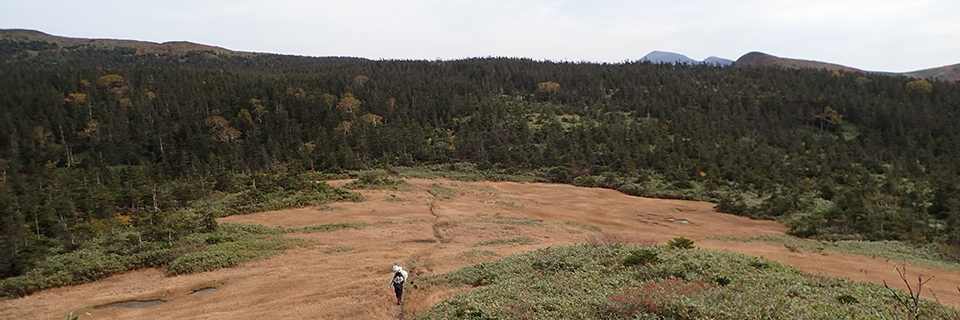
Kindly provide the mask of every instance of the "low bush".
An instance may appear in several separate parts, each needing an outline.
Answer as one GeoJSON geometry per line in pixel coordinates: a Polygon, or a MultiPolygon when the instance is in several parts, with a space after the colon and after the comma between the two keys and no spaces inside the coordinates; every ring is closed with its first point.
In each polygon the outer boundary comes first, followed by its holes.
{"type": "Polygon", "coordinates": [[[532,243],[536,240],[530,238],[522,237],[517,238],[501,239],[494,239],[482,241],[471,245],[475,247],[478,246],[494,245],[511,244],[518,244],[520,245],[532,243]]]}
{"type": "Polygon", "coordinates": [[[348,229],[357,229],[366,227],[377,226],[381,226],[391,224],[390,222],[378,222],[376,223],[335,223],[318,225],[306,226],[301,228],[285,229],[284,228],[285,232],[329,232],[348,229]]]}
{"type": "Polygon", "coordinates": [[[216,231],[208,233],[197,233],[185,236],[175,242],[163,244],[144,242],[137,245],[126,245],[116,246],[110,245],[96,246],[50,257],[41,263],[29,273],[0,281],[0,297],[7,298],[21,297],[39,290],[56,287],[74,285],[93,281],[134,269],[151,267],[168,268],[168,274],[181,274],[206,271],[233,266],[246,261],[265,258],[278,253],[287,248],[302,244],[303,240],[282,237],[282,233],[293,232],[279,228],[271,228],[260,225],[224,224],[216,231]]]}
{"type": "Polygon", "coordinates": [[[431,165],[424,165],[412,167],[395,166],[390,169],[401,177],[414,178],[444,178],[461,181],[479,181],[483,180],[490,181],[538,182],[547,182],[551,180],[544,172],[521,172],[507,168],[478,168],[476,164],[465,162],[452,163],[431,165]]]}
{"type": "Polygon", "coordinates": [[[690,249],[694,247],[694,241],[686,238],[684,237],[679,237],[675,238],[671,239],[673,240],[668,241],[668,245],[670,248],[681,249],[690,249]]]}
{"type": "Polygon", "coordinates": [[[171,262],[167,273],[173,275],[201,272],[234,266],[243,262],[265,258],[276,254],[284,250],[304,243],[304,240],[288,238],[276,235],[261,235],[257,236],[247,235],[228,242],[223,242],[208,246],[203,250],[186,253],[171,262]]]}
{"type": "MultiPolygon", "coordinates": [[[[425,276],[417,280],[420,290],[432,291],[464,286],[475,288],[451,298],[418,315],[413,319],[751,319],[774,318],[791,319],[886,318],[906,318],[907,314],[890,306],[896,303],[890,293],[881,286],[807,274],[775,262],[743,255],[709,250],[685,250],[661,247],[603,246],[577,245],[536,250],[470,266],[445,274],[425,276]],[[656,255],[659,262],[627,266],[621,263],[631,257],[642,257],[656,255]],[[763,270],[757,270],[755,265],[764,265],[763,270]]],[[[923,300],[921,304],[924,319],[941,319],[936,303],[923,300]]]]}
{"type": "Polygon", "coordinates": [[[631,251],[630,253],[623,261],[623,265],[627,267],[641,265],[639,266],[645,265],[651,263],[656,263],[658,260],[658,254],[652,250],[645,248],[642,248],[631,251]]]}

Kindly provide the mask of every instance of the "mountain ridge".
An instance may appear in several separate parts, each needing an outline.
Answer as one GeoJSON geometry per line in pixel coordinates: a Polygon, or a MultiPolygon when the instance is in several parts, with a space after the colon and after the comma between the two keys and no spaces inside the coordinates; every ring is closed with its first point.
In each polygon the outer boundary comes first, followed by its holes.
{"type": "Polygon", "coordinates": [[[733,63],[735,61],[714,56],[711,56],[702,61],[699,61],[688,57],[682,54],[672,52],[660,51],[655,50],[640,58],[641,61],[648,61],[652,63],[662,63],[685,64],[706,64],[723,66],[727,66],[733,63]]]}
{"type": "Polygon", "coordinates": [[[757,51],[753,51],[743,55],[734,62],[733,66],[740,67],[752,66],[757,67],[778,67],[788,69],[800,69],[804,68],[823,69],[833,71],[853,72],[870,73],[892,75],[901,75],[919,79],[926,79],[930,78],[943,81],[954,82],[960,81],[960,64],[949,65],[907,72],[892,72],[868,71],[843,65],[819,61],[779,57],[769,54],[757,51]]]}
{"type": "MultiPolygon", "coordinates": [[[[824,69],[833,71],[856,72],[906,76],[919,79],[932,79],[953,82],[960,81],[960,63],[906,72],[891,72],[869,71],[827,62],[780,57],[757,51],[746,53],[735,61],[714,56],[709,57],[702,61],[695,60],[682,54],[655,50],[639,59],[656,63],[675,63],[694,64],[701,63],[722,66],[738,66],[777,67],[789,69],[808,68],[824,69]]],[[[270,53],[262,53],[238,51],[216,46],[184,41],[169,41],[161,43],[137,40],[76,38],[53,35],[36,30],[24,29],[0,29],[0,41],[29,42],[43,42],[56,44],[55,48],[39,46],[36,51],[55,49],[100,48],[119,48],[136,50],[131,54],[184,54],[192,52],[207,52],[216,54],[245,56],[268,55],[270,53]]]]}
{"type": "Polygon", "coordinates": [[[0,40],[17,41],[22,42],[41,41],[55,44],[61,48],[102,47],[106,47],[135,49],[137,54],[168,53],[182,54],[193,51],[211,51],[218,54],[253,55],[257,53],[236,51],[216,46],[195,43],[187,41],[171,41],[159,43],[146,41],[121,39],[100,39],[67,37],[48,34],[41,31],[26,29],[0,29],[0,40]]]}

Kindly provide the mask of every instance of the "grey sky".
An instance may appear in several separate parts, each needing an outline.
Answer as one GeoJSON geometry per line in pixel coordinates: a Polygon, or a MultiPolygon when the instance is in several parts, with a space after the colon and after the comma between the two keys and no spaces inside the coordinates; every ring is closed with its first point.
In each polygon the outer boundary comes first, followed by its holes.
{"type": "Polygon", "coordinates": [[[540,60],[610,62],[633,61],[654,50],[676,52],[700,60],[712,55],[735,60],[749,51],[761,51],[778,56],[831,62],[867,70],[903,72],[960,63],[960,0],[773,0],[711,1],[693,0],[625,1],[607,0],[573,1],[508,0],[458,1],[423,0],[403,1],[373,0],[307,1],[303,0],[167,1],[88,1],[0,0],[0,28],[33,29],[56,35],[72,37],[130,39],[159,42],[184,40],[236,50],[316,56],[349,56],[379,59],[454,59],[470,57],[525,57],[540,60]]]}

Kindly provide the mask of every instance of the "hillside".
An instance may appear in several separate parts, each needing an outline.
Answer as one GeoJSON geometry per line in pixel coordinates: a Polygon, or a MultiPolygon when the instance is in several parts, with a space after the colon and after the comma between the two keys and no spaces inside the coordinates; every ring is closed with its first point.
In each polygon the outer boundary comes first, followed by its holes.
{"type": "Polygon", "coordinates": [[[36,52],[50,50],[81,50],[89,48],[112,50],[130,49],[129,54],[182,54],[199,51],[230,55],[250,55],[253,53],[238,52],[214,46],[199,44],[183,41],[176,41],[159,43],[131,40],[105,39],[91,39],[64,37],[51,35],[39,31],[20,29],[0,29],[0,41],[39,44],[32,50],[36,52]],[[54,46],[45,46],[41,44],[53,44],[54,46]]]}
{"type": "MultiPolygon", "coordinates": [[[[595,272],[568,274],[583,279],[553,291],[536,289],[537,295],[497,297],[518,308],[482,307],[492,300],[478,297],[508,290],[531,290],[520,284],[505,289],[508,278],[527,275],[533,265],[595,270],[603,263],[626,281],[633,284],[642,268],[623,268],[618,265],[630,250],[602,247],[608,244],[661,245],[678,236],[695,240],[696,249],[687,253],[652,247],[662,260],[648,274],[653,278],[660,274],[686,275],[686,281],[674,280],[653,281],[678,294],[707,277],[702,284],[735,300],[726,305],[732,317],[760,312],[790,314],[792,318],[814,318],[826,312],[865,314],[872,311],[883,312],[892,303],[884,288],[831,277],[839,277],[878,284],[885,280],[904,289],[894,269],[898,261],[835,251],[831,248],[791,250],[780,243],[740,242],[722,239],[759,237],[786,237],[786,227],[773,221],[761,221],[715,212],[711,203],[632,197],[607,189],[573,187],[568,185],[503,182],[476,182],[407,178],[399,189],[359,190],[367,201],[331,203],[321,206],[263,212],[220,219],[220,223],[260,224],[293,228],[349,223],[363,227],[297,233],[290,235],[309,242],[275,257],[221,270],[172,277],[157,269],[143,269],[83,285],[46,290],[20,299],[0,301],[0,314],[17,319],[59,319],[74,311],[81,319],[150,318],[156,319],[213,318],[392,319],[410,318],[422,314],[436,319],[442,310],[497,312],[523,312],[535,318],[592,307],[603,301],[616,302],[618,295],[631,293],[627,287],[601,292],[570,307],[561,298],[569,290],[593,286],[595,272]],[[412,273],[403,307],[397,307],[386,284],[394,264],[401,264],[412,273]],[[479,287],[446,282],[451,279],[473,279],[481,268],[504,274],[490,278],[479,287]],[[95,308],[129,300],[158,301],[162,304],[140,308],[95,308]],[[587,253],[566,262],[556,258],[573,249],[605,258],[590,259],[587,253]],[[775,297],[784,301],[759,311],[753,302],[775,297]],[[561,247],[588,243],[599,245],[599,249],[561,247]],[[742,252],[763,259],[708,250],[742,252]],[[721,277],[729,281],[721,292],[721,277]],[[511,264],[518,259],[532,259],[525,263],[511,264]],[[469,295],[446,300],[461,292],[469,295]],[[778,260],[797,269],[780,266],[778,260]],[[552,310],[543,309],[556,302],[552,310]]],[[[909,265],[910,276],[935,277],[924,288],[924,297],[931,298],[928,288],[949,305],[960,306],[960,295],[953,286],[960,281],[960,271],[909,265]]],[[[704,310],[679,298],[666,295],[649,300],[664,307],[688,305],[691,310],[704,310]]],[[[328,181],[331,186],[344,186],[347,180],[328,181]]],[[[637,282],[636,289],[648,288],[637,282]]]]}
{"type": "Polygon", "coordinates": [[[776,67],[792,69],[806,68],[815,69],[821,69],[833,71],[860,72],[865,72],[858,69],[835,64],[809,60],[794,59],[778,57],[760,52],[750,52],[742,56],[735,61],[734,65],[740,67],[776,67]]]}
{"type": "Polygon", "coordinates": [[[899,73],[866,71],[836,64],[816,61],[786,58],[778,57],[760,52],[750,52],[738,58],[734,65],[744,67],[775,67],[791,69],[807,68],[850,72],[871,73],[887,75],[902,75],[918,79],[931,79],[952,82],[960,81],[960,64],[926,69],[910,72],[899,73]]]}
{"type": "Polygon", "coordinates": [[[923,79],[931,78],[939,80],[956,82],[960,81],[960,64],[959,64],[927,69],[904,73],[905,75],[916,78],[923,79]]]}

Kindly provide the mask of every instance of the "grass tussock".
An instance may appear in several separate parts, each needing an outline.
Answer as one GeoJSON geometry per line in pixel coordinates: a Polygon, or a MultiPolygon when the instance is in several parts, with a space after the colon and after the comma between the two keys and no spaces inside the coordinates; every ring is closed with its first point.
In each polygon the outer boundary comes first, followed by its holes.
{"type": "Polygon", "coordinates": [[[456,190],[439,184],[435,183],[430,185],[428,192],[435,197],[441,199],[452,199],[458,197],[456,190]]]}
{"type": "Polygon", "coordinates": [[[499,255],[496,252],[488,250],[468,250],[470,251],[465,251],[461,253],[462,256],[469,257],[491,256],[495,256],[499,255]]]}
{"type": "Polygon", "coordinates": [[[573,222],[567,221],[563,223],[568,226],[575,227],[584,230],[592,232],[601,232],[603,228],[596,226],[590,225],[573,222]]]}
{"type": "MultiPolygon", "coordinates": [[[[474,287],[470,291],[447,300],[418,315],[414,319],[753,319],[772,318],[795,319],[881,318],[898,319],[908,317],[905,311],[892,307],[896,302],[891,292],[881,286],[809,274],[775,262],[738,254],[697,249],[674,249],[663,246],[648,247],[580,245],[542,249],[469,266],[453,272],[419,278],[418,284],[422,290],[455,287],[474,287]]],[[[922,319],[947,319],[934,302],[921,301],[922,319]]]]}
{"type": "Polygon", "coordinates": [[[529,244],[535,242],[535,240],[530,238],[524,237],[517,237],[519,238],[499,239],[494,239],[478,242],[470,246],[476,247],[479,246],[496,245],[515,244],[520,245],[529,244]]]}
{"type": "Polygon", "coordinates": [[[497,224],[510,225],[536,226],[543,226],[543,222],[541,220],[529,218],[521,217],[493,217],[481,219],[481,222],[497,224]]]}
{"type": "Polygon", "coordinates": [[[307,226],[300,228],[284,228],[283,230],[288,233],[329,232],[350,229],[358,229],[368,227],[374,227],[392,224],[392,222],[377,222],[375,223],[336,223],[317,225],[307,226]]]}
{"type": "Polygon", "coordinates": [[[330,254],[354,251],[356,249],[355,247],[335,247],[327,249],[323,253],[330,254]]]}
{"type": "Polygon", "coordinates": [[[788,237],[761,236],[752,238],[740,238],[718,237],[705,239],[700,241],[708,241],[712,240],[723,241],[750,242],[781,243],[788,250],[792,252],[805,251],[826,254],[838,253],[859,255],[901,261],[911,264],[953,270],[960,270],[960,261],[955,261],[940,254],[938,250],[932,246],[916,245],[901,241],[872,241],[852,240],[826,241],[788,237]]]}

